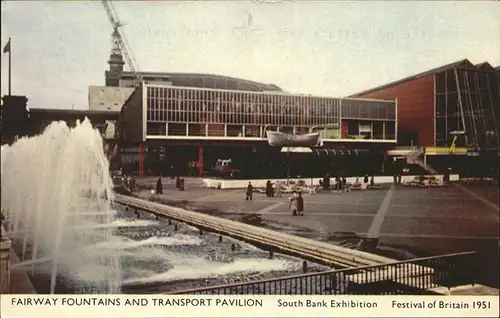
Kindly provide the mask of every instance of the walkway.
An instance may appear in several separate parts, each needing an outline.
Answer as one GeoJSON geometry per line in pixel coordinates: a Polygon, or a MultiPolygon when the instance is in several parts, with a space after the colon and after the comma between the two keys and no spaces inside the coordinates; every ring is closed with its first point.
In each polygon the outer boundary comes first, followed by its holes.
{"type": "Polygon", "coordinates": [[[116,195],[116,202],[133,208],[176,220],[211,231],[260,245],[298,255],[304,258],[343,268],[350,267],[369,266],[395,262],[395,260],[388,258],[364,252],[350,249],[314,240],[296,236],[259,227],[253,226],[230,220],[199,213],[127,196],[116,195]]]}

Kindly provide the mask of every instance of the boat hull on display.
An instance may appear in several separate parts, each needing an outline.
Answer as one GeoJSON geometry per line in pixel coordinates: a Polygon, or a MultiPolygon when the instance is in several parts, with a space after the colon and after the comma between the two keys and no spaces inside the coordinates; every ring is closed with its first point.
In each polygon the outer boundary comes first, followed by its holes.
{"type": "Polygon", "coordinates": [[[319,143],[320,133],[314,133],[299,135],[285,133],[274,131],[266,131],[268,142],[270,146],[279,147],[310,147],[315,146],[319,143]]]}

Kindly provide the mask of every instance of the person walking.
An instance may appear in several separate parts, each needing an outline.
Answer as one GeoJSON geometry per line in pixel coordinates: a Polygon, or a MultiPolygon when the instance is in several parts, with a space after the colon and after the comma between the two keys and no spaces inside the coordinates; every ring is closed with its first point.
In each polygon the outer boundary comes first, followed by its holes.
{"type": "Polygon", "coordinates": [[[136,190],[136,181],[134,177],[133,176],[129,176],[129,189],[131,192],[135,192],[136,190]]]}
{"type": "Polygon", "coordinates": [[[320,185],[322,186],[324,190],[328,190],[330,187],[330,176],[328,172],[323,179],[324,180],[320,181],[320,185]]]}
{"type": "Polygon", "coordinates": [[[289,204],[289,209],[293,216],[302,215],[304,215],[304,199],[301,192],[300,191],[298,192],[294,191],[292,197],[289,198],[290,203],[289,204]]]}
{"type": "Polygon", "coordinates": [[[163,189],[162,182],[161,178],[158,178],[156,185],[156,194],[163,194],[163,189]]]}
{"type": "Polygon", "coordinates": [[[281,185],[279,180],[277,181],[276,182],[276,197],[280,197],[282,196],[281,193],[281,185]]]}
{"type": "Polygon", "coordinates": [[[246,193],[246,200],[252,200],[253,196],[253,187],[250,181],[247,186],[246,193]]]}
{"type": "Polygon", "coordinates": [[[342,181],[340,177],[340,176],[337,175],[336,179],[335,177],[336,185],[336,190],[339,191],[341,190],[342,186],[342,181]]]}
{"type": "Polygon", "coordinates": [[[366,174],[363,180],[362,187],[361,189],[364,190],[366,190],[368,186],[369,179],[367,174],[366,174]]]}
{"type": "Polygon", "coordinates": [[[443,184],[449,184],[450,180],[450,174],[451,168],[447,168],[447,169],[443,177],[443,184]]]}
{"type": "Polygon", "coordinates": [[[128,186],[128,179],[126,175],[124,173],[122,176],[122,182],[124,187],[128,188],[129,184],[128,186]]]}
{"type": "Polygon", "coordinates": [[[304,199],[300,190],[298,193],[297,199],[296,197],[297,203],[297,214],[303,216],[304,214],[304,199]]]}
{"type": "Polygon", "coordinates": [[[297,216],[297,198],[297,194],[295,190],[294,192],[293,190],[292,195],[289,199],[289,210],[292,214],[292,216],[297,216]]]}
{"type": "Polygon", "coordinates": [[[266,196],[268,197],[272,197],[273,190],[272,188],[272,184],[270,180],[269,179],[266,183],[266,196]]]}

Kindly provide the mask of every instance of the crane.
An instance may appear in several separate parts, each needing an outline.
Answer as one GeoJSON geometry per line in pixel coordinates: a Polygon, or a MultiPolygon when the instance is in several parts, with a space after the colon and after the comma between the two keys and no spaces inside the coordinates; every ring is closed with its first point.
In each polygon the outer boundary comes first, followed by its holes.
{"type": "Polygon", "coordinates": [[[101,0],[102,3],[108,16],[110,22],[113,29],[112,37],[114,42],[125,59],[127,65],[132,73],[133,73],[135,85],[137,86],[141,85],[142,81],[142,76],[140,73],[138,64],[131,50],[124,32],[120,32],[120,29],[124,24],[119,20],[118,15],[111,0],[101,0]]]}

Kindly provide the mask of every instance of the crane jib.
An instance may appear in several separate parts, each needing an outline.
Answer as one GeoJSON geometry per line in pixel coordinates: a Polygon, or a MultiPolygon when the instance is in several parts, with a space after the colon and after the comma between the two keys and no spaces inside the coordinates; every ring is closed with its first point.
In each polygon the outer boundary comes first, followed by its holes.
{"type": "Polygon", "coordinates": [[[112,36],[117,42],[119,46],[120,52],[123,56],[125,60],[128,67],[134,76],[136,87],[142,83],[142,77],[140,73],[138,64],[135,58],[129,45],[126,37],[124,32],[119,29],[124,24],[121,23],[117,13],[111,1],[107,0],[101,0],[102,3],[108,16],[108,18],[113,28],[113,32],[112,36]]]}

